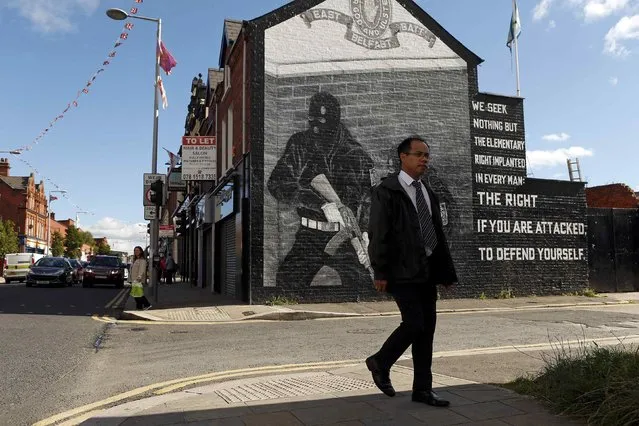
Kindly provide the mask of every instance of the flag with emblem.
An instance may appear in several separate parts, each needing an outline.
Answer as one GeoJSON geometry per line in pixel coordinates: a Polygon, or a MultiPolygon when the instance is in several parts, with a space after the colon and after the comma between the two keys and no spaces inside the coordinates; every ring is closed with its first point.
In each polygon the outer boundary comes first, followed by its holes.
{"type": "Polygon", "coordinates": [[[510,23],[510,27],[507,40],[507,47],[512,50],[512,45],[515,41],[515,39],[519,37],[521,33],[521,26],[519,14],[517,5],[516,0],[513,0],[513,9],[510,23]]]}

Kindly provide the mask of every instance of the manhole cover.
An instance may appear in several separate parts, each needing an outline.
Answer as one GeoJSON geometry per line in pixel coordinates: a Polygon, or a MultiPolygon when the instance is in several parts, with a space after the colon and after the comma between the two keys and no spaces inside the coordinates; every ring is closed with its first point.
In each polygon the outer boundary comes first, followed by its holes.
{"type": "Polygon", "coordinates": [[[215,393],[229,404],[233,403],[275,399],[288,397],[323,394],[335,392],[343,392],[370,389],[374,387],[373,383],[358,379],[325,373],[313,373],[305,375],[293,376],[270,380],[249,382],[239,385],[231,386],[216,390],[215,393]]]}

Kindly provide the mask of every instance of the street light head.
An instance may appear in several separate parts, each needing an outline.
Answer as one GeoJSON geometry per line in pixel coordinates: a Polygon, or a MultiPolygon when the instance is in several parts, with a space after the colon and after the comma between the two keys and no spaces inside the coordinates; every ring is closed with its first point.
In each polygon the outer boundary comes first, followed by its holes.
{"type": "Polygon", "coordinates": [[[109,18],[116,20],[124,20],[128,18],[128,14],[124,10],[116,8],[110,8],[112,9],[108,9],[106,13],[109,18]]]}
{"type": "Polygon", "coordinates": [[[13,150],[9,152],[10,154],[15,155],[20,155],[21,153],[21,151],[19,150],[13,150]]]}

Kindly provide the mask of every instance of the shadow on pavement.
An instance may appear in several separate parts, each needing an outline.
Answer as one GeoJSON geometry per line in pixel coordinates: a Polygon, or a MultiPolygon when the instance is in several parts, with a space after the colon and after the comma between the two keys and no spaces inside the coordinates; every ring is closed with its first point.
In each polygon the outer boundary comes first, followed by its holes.
{"type": "Polygon", "coordinates": [[[437,391],[440,396],[451,401],[451,406],[447,408],[436,408],[410,401],[410,391],[399,392],[393,399],[371,390],[360,390],[319,395],[313,395],[265,400],[259,400],[259,396],[254,394],[251,401],[228,402],[224,399],[238,398],[239,393],[180,393],[178,398],[175,394],[156,397],[157,401],[141,411],[135,412],[131,403],[106,411],[100,416],[84,421],[82,425],[220,425],[230,426],[239,425],[275,425],[279,426],[298,425],[444,425],[577,425],[585,423],[552,415],[539,403],[506,390],[481,384],[440,387],[437,391]],[[116,409],[122,414],[108,413],[116,409]]]}

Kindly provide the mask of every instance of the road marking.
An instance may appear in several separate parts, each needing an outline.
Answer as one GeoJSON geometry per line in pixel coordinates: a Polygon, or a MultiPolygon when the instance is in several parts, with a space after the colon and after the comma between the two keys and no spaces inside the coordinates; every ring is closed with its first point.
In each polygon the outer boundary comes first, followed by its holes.
{"type": "Polygon", "coordinates": [[[218,378],[226,379],[236,377],[242,377],[250,374],[261,373],[283,373],[291,371],[298,371],[322,368],[332,368],[340,366],[350,366],[359,364],[363,362],[362,360],[347,360],[345,361],[331,361],[319,363],[291,364],[276,366],[269,366],[231,370],[224,372],[212,373],[153,384],[137,388],[111,397],[97,402],[91,403],[50,417],[34,424],[33,426],[47,426],[52,425],[60,421],[67,420],[67,425],[75,425],[87,419],[82,419],[88,412],[95,411],[99,408],[103,408],[126,399],[142,395],[146,393],[167,387],[173,385],[186,383],[183,387],[197,380],[205,379],[214,380],[218,378]]]}
{"type": "Polygon", "coordinates": [[[130,290],[126,289],[123,289],[121,296],[118,299],[113,305],[112,308],[117,308],[124,302],[125,304],[130,294],[130,290]]]}
{"type": "Polygon", "coordinates": [[[477,348],[449,351],[441,351],[433,353],[433,358],[441,358],[462,356],[485,355],[521,352],[540,351],[549,350],[576,345],[579,347],[592,345],[605,346],[609,346],[619,344],[630,345],[628,344],[639,343],[639,335],[618,336],[620,337],[599,338],[581,339],[543,343],[522,345],[499,346],[495,347],[477,348]]]}

